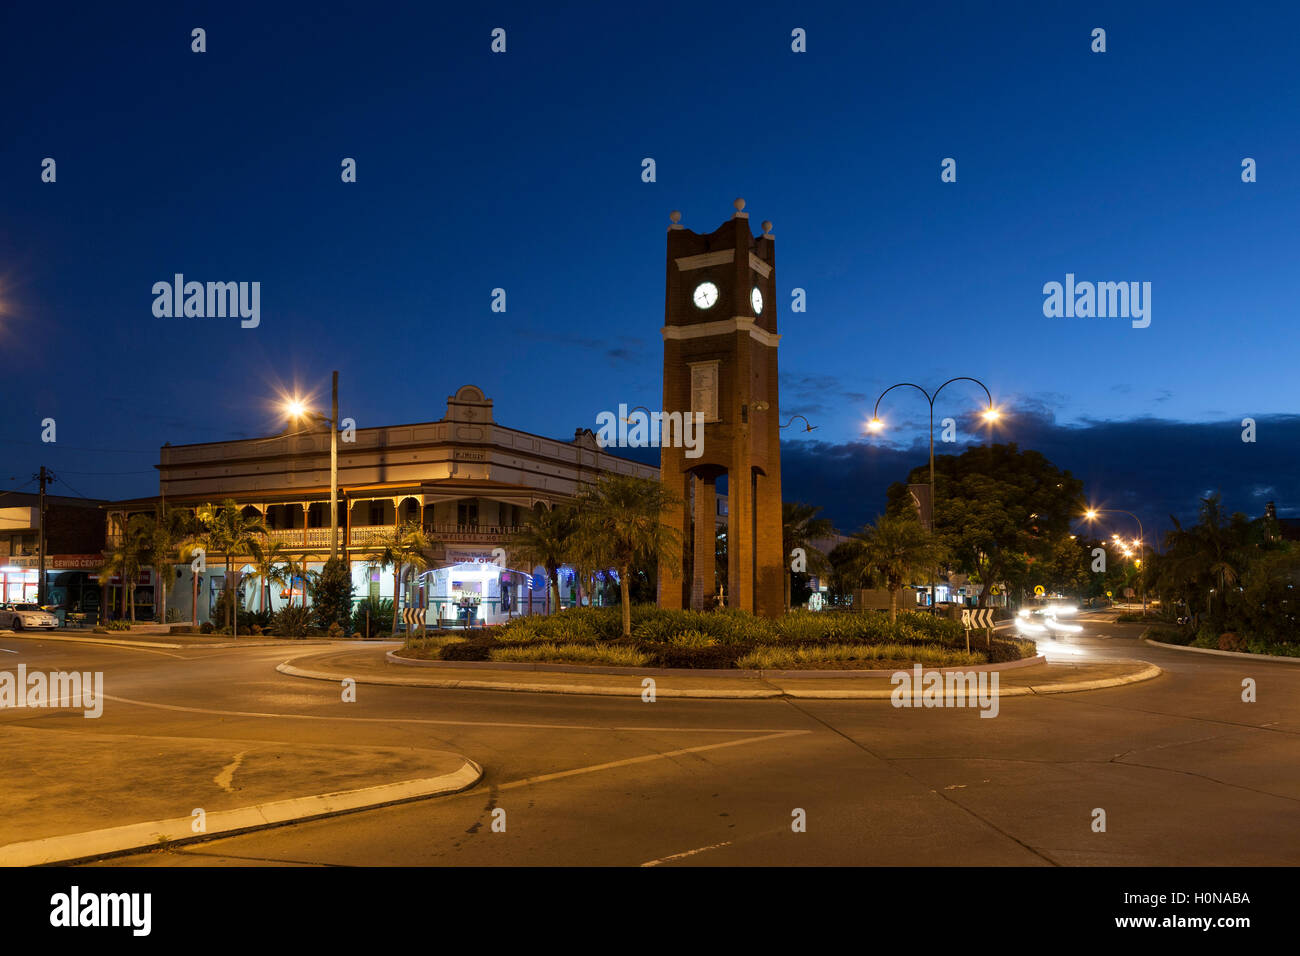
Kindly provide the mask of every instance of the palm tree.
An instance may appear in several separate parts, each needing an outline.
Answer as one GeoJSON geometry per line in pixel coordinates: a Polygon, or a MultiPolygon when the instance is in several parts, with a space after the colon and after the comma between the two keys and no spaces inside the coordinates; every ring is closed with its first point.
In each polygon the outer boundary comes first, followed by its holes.
{"type": "Polygon", "coordinates": [[[166,623],[166,603],[168,586],[174,566],[188,560],[186,544],[193,537],[193,518],[188,512],[167,508],[165,501],[161,501],[153,516],[139,526],[146,543],[148,562],[153,567],[156,578],[158,623],[166,623]]]}
{"type": "Polygon", "coordinates": [[[270,589],[273,584],[284,584],[291,581],[286,572],[287,553],[284,545],[278,540],[271,539],[264,542],[255,540],[250,546],[253,553],[254,575],[259,579],[259,611],[264,613],[270,603],[270,589]]]}
{"type": "Polygon", "coordinates": [[[301,578],[303,582],[302,605],[305,609],[310,578],[316,573],[308,569],[309,561],[317,559],[320,555],[313,553],[304,553],[297,557],[291,552],[286,551],[281,554],[283,566],[280,570],[281,579],[283,583],[287,583],[289,588],[289,599],[288,606],[292,608],[293,582],[296,578],[301,578]]]}
{"type": "Polygon", "coordinates": [[[581,606],[583,592],[594,607],[596,594],[598,573],[609,569],[612,565],[607,552],[605,539],[584,522],[578,521],[570,538],[569,557],[568,563],[574,568],[578,586],[578,601],[581,606]]]}
{"type": "Polygon", "coordinates": [[[122,583],[122,617],[135,622],[134,594],[141,569],[149,551],[150,546],[153,520],[149,515],[132,515],[128,520],[119,541],[109,550],[104,552],[104,562],[98,572],[99,579],[102,585],[115,575],[120,576],[122,583]]]}
{"type": "Polygon", "coordinates": [[[618,573],[622,608],[623,638],[631,638],[630,577],[634,566],[644,559],[672,560],[681,544],[678,532],[664,522],[664,514],[679,501],[657,480],[621,475],[605,475],[581,495],[579,501],[579,519],[586,533],[602,542],[601,551],[611,567],[618,573]]]}
{"type": "Polygon", "coordinates": [[[784,577],[785,589],[785,607],[788,612],[790,607],[792,586],[791,555],[795,548],[803,548],[809,559],[809,568],[815,571],[824,570],[827,566],[826,555],[810,543],[815,540],[829,538],[834,532],[834,525],[829,519],[816,517],[821,507],[797,502],[782,502],[784,560],[786,564],[784,577]]]}
{"type": "Polygon", "coordinates": [[[936,537],[924,528],[912,512],[897,516],[880,516],[874,526],[868,526],[853,536],[857,547],[856,566],[860,579],[875,577],[883,579],[890,593],[890,620],[895,622],[897,611],[897,593],[913,576],[927,573],[944,560],[943,550],[936,537]]]}
{"type": "Polygon", "coordinates": [[[563,506],[550,509],[540,505],[526,517],[520,530],[512,537],[509,549],[511,555],[530,568],[543,566],[547,577],[548,589],[553,589],[555,598],[551,613],[559,610],[559,568],[572,558],[577,548],[575,537],[578,529],[574,510],[563,506]]]}
{"type": "Polygon", "coordinates": [[[377,545],[379,552],[374,561],[382,568],[394,567],[394,638],[398,635],[401,607],[401,580],[403,568],[410,567],[421,573],[432,565],[430,552],[437,546],[424,532],[419,522],[409,520],[392,529],[379,539],[377,545]]]}
{"type": "Polygon", "coordinates": [[[253,543],[261,543],[270,533],[262,516],[247,516],[233,499],[227,499],[219,506],[208,504],[201,506],[196,513],[201,530],[198,538],[208,551],[223,554],[226,570],[225,585],[230,598],[227,604],[225,627],[232,627],[231,616],[234,612],[235,582],[233,576],[233,560],[236,555],[251,552],[253,543]]]}

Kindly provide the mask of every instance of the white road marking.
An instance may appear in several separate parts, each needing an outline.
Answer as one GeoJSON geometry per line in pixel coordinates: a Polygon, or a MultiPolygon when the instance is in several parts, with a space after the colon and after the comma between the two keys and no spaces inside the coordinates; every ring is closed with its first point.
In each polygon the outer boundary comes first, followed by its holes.
{"type": "Polygon", "coordinates": [[[214,779],[214,783],[227,792],[233,793],[234,791],[231,785],[233,781],[233,776],[240,766],[247,751],[243,751],[236,754],[233,761],[222,769],[214,779]]]}
{"type": "Polygon", "coordinates": [[[409,723],[435,725],[504,728],[607,731],[689,732],[731,734],[775,734],[786,735],[812,733],[805,729],[725,728],[614,726],[449,720],[422,718],[374,718],[237,711],[166,704],[132,699],[104,694],[105,699],[144,707],[189,713],[235,717],[340,721],[382,723],[409,723]]]}
{"type": "Polygon", "coordinates": [[[0,650],[9,653],[18,654],[18,651],[4,648],[0,648],[0,650]]]}
{"type": "Polygon", "coordinates": [[[668,862],[692,856],[706,851],[731,845],[730,840],[722,843],[717,844],[683,852],[659,859],[646,862],[640,865],[643,867],[649,867],[656,866],[662,863],[668,862]]]}
{"type": "Polygon", "coordinates": [[[812,733],[809,729],[771,733],[754,737],[657,753],[594,765],[588,767],[531,777],[501,785],[498,789],[502,790],[511,789],[602,770],[634,765],[661,759],[787,737],[812,733]]]}

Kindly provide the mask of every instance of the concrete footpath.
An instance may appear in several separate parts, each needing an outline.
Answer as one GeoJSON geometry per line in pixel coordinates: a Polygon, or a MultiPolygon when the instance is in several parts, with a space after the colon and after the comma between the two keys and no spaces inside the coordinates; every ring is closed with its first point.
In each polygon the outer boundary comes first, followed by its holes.
{"type": "MultiPolygon", "coordinates": [[[[233,637],[229,635],[170,634],[139,631],[102,634],[81,630],[34,631],[26,630],[19,632],[0,629],[0,635],[5,638],[43,642],[82,644],[161,649],[220,649],[273,646],[295,647],[336,643],[334,638],[313,638],[233,637]]],[[[353,646],[363,643],[392,643],[388,642],[360,642],[355,640],[347,642],[353,646]]]]}
{"type": "MultiPolygon", "coordinates": [[[[399,662],[379,648],[331,648],[331,650],[294,656],[276,669],[289,676],[337,682],[349,677],[362,684],[517,692],[640,697],[646,689],[645,680],[653,680],[656,698],[753,699],[891,699],[898,689],[892,671],[774,672],[711,671],[706,673],[635,668],[580,668],[537,670],[522,665],[452,662],[399,662]]],[[[990,673],[997,675],[997,697],[1076,692],[1121,686],[1160,677],[1161,669],[1137,659],[1094,663],[1047,663],[1038,658],[1004,665],[984,665],[979,667],[925,668],[925,672],[990,673]]],[[[918,701],[924,688],[913,688],[918,701]]]]}
{"type": "Polygon", "coordinates": [[[104,734],[31,728],[2,724],[0,728],[0,762],[9,785],[0,790],[0,866],[64,863],[224,835],[463,790],[480,780],[482,768],[462,755],[436,750],[358,746],[304,746],[275,742],[104,734]]]}

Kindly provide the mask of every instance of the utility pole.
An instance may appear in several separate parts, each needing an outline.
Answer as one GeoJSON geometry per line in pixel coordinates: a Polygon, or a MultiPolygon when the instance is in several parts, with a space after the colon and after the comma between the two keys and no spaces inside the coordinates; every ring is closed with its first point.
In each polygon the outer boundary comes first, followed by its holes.
{"type": "Polygon", "coordinates": [[[329,422],[331,433],[330,457],[331,465],[331,541],[330,560],[334,560],[338,555],[338,451],[337,447],[338,429],[338,371],[334,371],[332,377],[332,399],[331,416],[329,422]]]}
{"type": "Polygon", "coordinates": [[[45,525],[46,503],[46,484],[55,480],[55,476],[43,465],[36,477],[39,481],[38,551],[38,589],[37,602],[38,606],[44,606],[46,594],[46,544],[45,525]]]}

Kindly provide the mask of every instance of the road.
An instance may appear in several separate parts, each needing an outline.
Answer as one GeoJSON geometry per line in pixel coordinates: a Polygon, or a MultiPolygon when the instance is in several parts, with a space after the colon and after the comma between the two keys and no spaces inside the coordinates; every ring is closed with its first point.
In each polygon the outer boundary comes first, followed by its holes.
{"type": "MultiPolygon", "coordinates": [[[[1081,615],[1082,633],[1038,642],[1049,660],[1145,659],[1166,673],[1145,683],[1099,691],[1004,699],[994,720],[971,709],[895,709],[887,701],[657,700],[359,685],[355,703],[344,703],[337,685],[279,675],[273,668],[290,654],[282,647],[163,651],[1,638],[0,668],[103,670],[109,699],[98,721],[59,711],[2,711],[0,723],[49,733],[52,754],[67,734],[113,735],[122,738],[201,738],[235,752],[269,741],[296,747],[379,747],[450,751],[470,757],[485,769],[481,783],[462,793],[101,861],[108,865],[620,865],[1283,865],[1300,859],[1300,665],[1240,660],[1154,648],[1138,642],[1140,629],[1100,613],[1081,615]],[[1257,681],[1257,703],[1242,702],[1242,679],[1257,681]],[[798,809],[807,817],[805,833],[791,828],[798,809]],[[1094,830],[1095,810],[1105,811],[1105,832],[1094,830]]],[[[214,781],[197,774],[176,815],[201,805],[214,781]]],[[[96,780],[85,780],[86,800],[95,800],[96,780]]]]}

